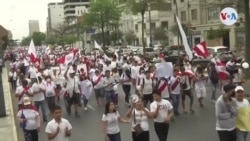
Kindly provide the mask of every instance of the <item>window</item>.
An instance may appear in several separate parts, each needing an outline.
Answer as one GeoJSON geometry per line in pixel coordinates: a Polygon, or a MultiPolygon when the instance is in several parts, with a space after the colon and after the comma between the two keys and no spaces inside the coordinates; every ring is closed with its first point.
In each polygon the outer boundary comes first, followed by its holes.
{"type": "Polygon", "coordinates": [[[184,2],[184,0],[180,0],[180,2],[184,2]]]}
{"type": "Polygon", "coordinates": [[[191,9],[191,19],[193,20],[197,20],[197,9],[193,9],[192,11],[191,9]]]}
{"type": "Polygon", "coordinates": [[[138,31],[138,24],[135,24],[135,30],[138,31]]]}
{"type": "Polygon", "coordinates": [[[169,21],[162,21],[161,23],[161,27],[164,28],[168,29],[168,25],[169,27],[168,22],[169,21]]]}
{"type": "Polygon", "coordinates": [[[142,24],[144,25],[144,29],[146,29],[146,23],[142,24]]]}
{"type": "Polygon", "coordinates": [[[151,29],[154,30],[156,29],[156,23],[151,23],[151,29]]]}
{"type": "Polygon", "coordinates": [[[220,9],[219,7],[210,7],[209,9],[208,7],[208,12],[206,13],[208,13],[207,17],[208,15],[207,19],[208,17],[208,20],[218,20],[219,19],[220,9]]]}
{"type": "Polygon", "coordinates": [[[186,11],[182,11],[181,14],[181,21],[186,21],[186,11]]]}

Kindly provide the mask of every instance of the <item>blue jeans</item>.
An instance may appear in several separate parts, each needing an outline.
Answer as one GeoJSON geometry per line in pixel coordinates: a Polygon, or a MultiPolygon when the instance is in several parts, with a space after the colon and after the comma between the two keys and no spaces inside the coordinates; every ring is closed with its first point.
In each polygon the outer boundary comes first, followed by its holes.
{"type": "Polygon", "coordinates": [[[34,101],[34,103],[38,110],[39,110],[40,106],[41,108],[42,113],[43,117],[43,120],[46,121],[47,119],[46,114],[45,101],[46,100],[41,100],[43,101],[34,101]]]}
{"type": "Polygon", "coordinates": [[[180,94],[172,94],[171,97],[173,107],[174,111],[174,114],[178,114],[179,112],[178,111],[180,100],[180,94]]]}
{"type": "Polygon", "coordinates": [[[114,90],[107,90],[109,91],[105,90],[105,94],[106,102],[113,102],[114,104],[115,100],[115,95],[114,90]]]}
{"type": "Polygon", "coordinates": [[[118,134],[108,134],[109,140],[110,141],[121,141],[121,138],[120,133],[116,133],[118,134]]]}
{"type": "Polygon", "coordinates": [[[216,96],[217,84],[212,83],[211,86],[212,84],[212,91],[211,100],[216,100],[216,96]]]}

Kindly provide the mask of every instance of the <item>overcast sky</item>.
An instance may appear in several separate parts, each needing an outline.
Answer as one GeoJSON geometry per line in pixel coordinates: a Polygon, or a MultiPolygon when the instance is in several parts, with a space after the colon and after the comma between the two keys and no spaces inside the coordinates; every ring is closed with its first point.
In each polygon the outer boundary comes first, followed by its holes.
{"type": "Polygon", "coordinates": [[[48,13],[47,7],[48,3],[55,2],[60,2],[63,0],[0,0],[0,24],[9,30],[11,30],[15,39],[23,39],[21,38],[27,36],[29,32],[28,25],[29,20],[39,20],[40,28],[41,31],[44,32],[46,31],[46,20],[48,13]]]}

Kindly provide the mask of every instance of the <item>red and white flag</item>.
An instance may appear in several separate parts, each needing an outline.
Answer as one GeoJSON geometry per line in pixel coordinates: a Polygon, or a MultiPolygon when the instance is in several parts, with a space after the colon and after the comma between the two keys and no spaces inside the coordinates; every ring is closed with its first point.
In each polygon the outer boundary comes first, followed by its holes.
{"type": "Polygon", "coordinates": [[[227,79],[229,75],[228,71],[226,69],[226,65],[223,63],[218,59],[216,61],[215,67],[216,65],[216,69],[220,79],[223,80],[227,79]]]}
{"type": "Polygon", "coordinates": [[[57,63],[59,64],[63,64],[67,65],[73,61],[78,51],[78,49],[74,49],[72,52],[66,55],[64,55],[61,57],[57,59],[57,63]]]}
{"type": "Polygon", "coordinates": [[[36,63],[37,59],[36,50],[33,40],[31,40],[29,47],[28,52],[30,59],[30,60],[32,63],[36,63]]]}
{"type": "Polygon", "coordinates": [[[207,48],[206,42],[202,42],[196,45],[195,46],[193,49],[197,56],[204,58],[208,58],[206,57],[210,56],[210,54],[207,48]]]}

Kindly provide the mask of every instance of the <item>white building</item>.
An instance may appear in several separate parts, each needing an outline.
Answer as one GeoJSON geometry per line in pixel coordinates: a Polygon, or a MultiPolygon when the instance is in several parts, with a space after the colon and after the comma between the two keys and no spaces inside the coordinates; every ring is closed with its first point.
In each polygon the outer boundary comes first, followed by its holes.
{"type": "MultiPolygon", "coordinates": [[[[236,1],[228,0],[217,1],[191,0],[177,0],[178,14],[179,18],[183,24],[187,24],[190,28],[191,33],[192,37],[192,41],[193,45],[201,42],[202,41],[206,41],[209,46],[223,45],[229,47],[231,48],[229,49],[234,49],[234,47],[240,44],[244,46],[245,37],[244,32],[244,18],[242,20],[243,15],[243,7],[242,3],[236,1]],[[222,24],[219,17],[220,11],[225,7],[233,7],[237,10],[239,15],[239,19],[242,19],[238,21],[238,23],[232,26],[224,26],[225,29],[228,29],[228,32],[226,32],[223,38],[210,40],[208,38],[208,32],[211,28],[214,29],[218,29],[222,24]]],[[[173,12],[177,11],[175,10],[177,9],[173,8],[173,12]]],[[[171,6],[175,8],[175,5],[171,6]]]]}
{"type": "Polygon", "coordinates": [[[39,21],[37,20],[29,20],[29,36],[33,36],[31,35],[35,32],[40,32],[39,21]]]}
{"type": "Polygon", "coordinates": [[[82,9],[82,7],[88,8],[90,3],[90,0],[64,0],[64,12],[65,20],[69,23],[73,23],[71,22],[76,20],[76,13],[77,13],[76,11],[80,9],[82,9]]]}
{"type": "Polygon", "coordinates": [[[62,3],[49,3],[48,6],[48,12],[47,27],[48,30],[55,29],[57,29],[60,24],[63,24],[64,20],[64,4],[62,3]]]}

